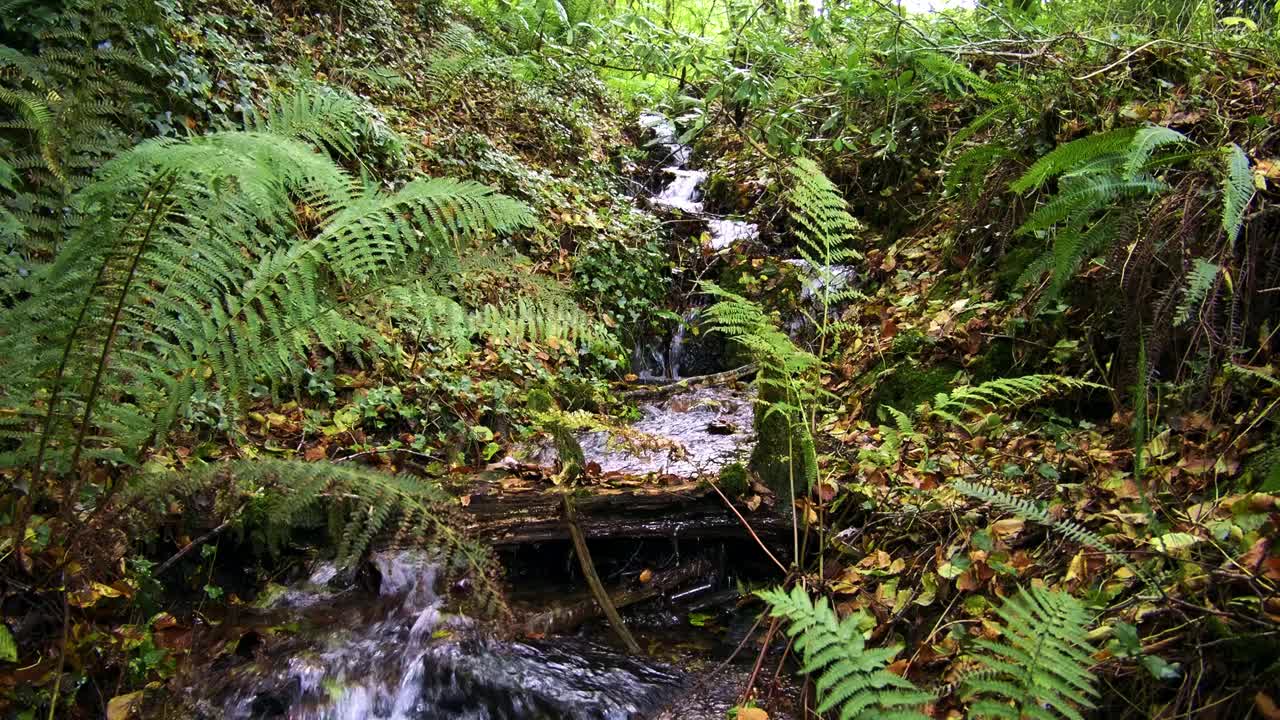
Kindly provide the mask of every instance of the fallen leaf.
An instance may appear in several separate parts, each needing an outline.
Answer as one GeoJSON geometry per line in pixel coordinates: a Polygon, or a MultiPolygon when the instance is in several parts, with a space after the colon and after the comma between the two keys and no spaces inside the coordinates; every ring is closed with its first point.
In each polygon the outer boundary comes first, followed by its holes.
{"type": "Polygon", "coordinates": [[[106,720],[125,720],[131,716],[135,708],[142,699],[143,691],[137,691],[123,695],[114,697],[108,702],[106,714],[106,720]]]}
{"type": "Polygon", "coordinates": [[[1261,716],[1267,720],[1280,720],[1280,707],[1266,692],[1260,691],[1255,696],[1255,706],[1261,716]]]}
{"type": "Polygon", "coordinates": [[[736,714],[737,720],[768,720],[768,716],[767,712],[760,708],[752,707],[747,708],[738,708],[736,714]]]}
{"type": "Polygon", "coordinates": [[[1015,535],[1023,530],[1026,522],[1020,518],[1009,518],[997,521],[991,524],[991,530],[993,534],[1002,539],[1015,535]]]}

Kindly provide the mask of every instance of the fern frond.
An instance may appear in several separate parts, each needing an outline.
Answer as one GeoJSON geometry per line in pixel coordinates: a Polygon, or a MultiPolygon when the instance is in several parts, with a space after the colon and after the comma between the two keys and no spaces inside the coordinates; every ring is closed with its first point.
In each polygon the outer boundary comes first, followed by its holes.
{"type": "Polygon", "coordinates": [[[416,267],[424,257],[449,254],[478,237],[527,225],[528,208],[479,184],[445,179],[415,181],[391,196],[360,185],[329,158],[291,137],[259,132],[225,132],[184,141],[150,140],[103,166],[96,181],[76,196],[77,206],[91,218],[56,260],[27,281],[27,294],[8,310],[11,332],[0,333],[0,370],[5,380],[0,406],[18,413],[50,395],[55,399],[41,412],[49,426],[19,451],[31,460],[44,455],[50,471],[64,471],[81,450],[65,440],[77,418],[95,416],[103,434],[88,451],[132,453],[162,436],[198,387],[209,387],[233,413],[255,382],[286,383],[299,372],[297,360],[317,345],[335,349],[381,342],[379,336],[339,310],[353,298],[416,267]]]}
{"type": "Polygon", "coordinates": [[[276,96],[261,110],[251,108],[246,111],[245,125],[247,129],[301,140],[327,150],[331,150],[343,157],[353,157],[356,152],[355,134],[361,121],[359,104],[354,99],[317,83],[307,83],[287,94],[276,96]]]}
{"type": "Polygon", "coordinates": [[[796,586],[788,593],[780,588],[756,592],[770,607],[770,615],[788,621],[787,634],[792,637],[804,664],[800,672],[815,675],[819,702],[818,713],[836,712],[842,720],[869,720],[890,717],[897,717],[921,720],[926,717],[919,709],[933,697],[907,680],[886,670],[884,665],[899,652],[899,648],[867,649],[856,615],[839,620],[825,597],[814,602],[802,587],[796,586]]]}
{"type": "Polygon", "coordinates": [[[1151,177],[1139,177],[1132,179],[1124,179],[1107,174],[1080,176],[1036,210],[1016,232],[1020,234],[1028,234],[1041,230],[1045,230],[1071,218],[1081,221],[1087,220],[1093,213],[1106,209],[1120,200],[1147,196],[1164,192],[1169,187],[1164,183],[1151,177]]]}
{"type": "Polygon", "coordinates": [[[1056,519],[1045,510],[1029,500],[1015,496],[985,485],[956,480],[950,486],[962,494],[989,504],[1024,519],[1034,520],[1052,529],[1073,541],[1101,552],[1118,561],[1150,587],[1152,581],[1135,566],[1131,564],[1126,556],[1100,536],[1074,521],[1056,519]]]}
{"type": "Polygon", "coordinates": [[[944,188],[947,193],[954,194],[962,190],[971,199],[977,196],[988,173],[997,162],[1013,154],[1003,145],[995,142],[975,146],[955,157],[944,178],[944,188]]]}
{"type": "Polygon", "coordinates": [[[1184,325],[1199,308],[1214,285],[1221,270],[1217,264],[1211,263],[1201,258],[1196,258],[1192,269],[1187,278],[1183,299],[1178,306],[1175,318],[1175,324],[1184,325]]]}
{"type": "Polygon", "coordinates": [[[1094,649],[1087,639],[1088,617],[1081,602],[1064,593],[1024,587],[995,611],[1003,621],[1001,641],[979,639],[975,642],[988,652],[974,658],[989,671],[969,678],[963,684],[966,695],[977,698],[970,710],[973,717],[1031,717],[1083,719],[1080,710],[1095,707],[1089,698],[1098,696],[1090,669],[1094,649]]]}
{"type": "Polygon", "coordinates": [[[935,415],[940,411],[956,414],[988,408],[1017,408],[1060,393],[1085,389],[1106,388],[1102,385],[1072,377],[1047,374],[1037,374],[1010,378],[999,378],[973,386],[958,386],[936,396],[931,409],[935,415]]]}
{"type": "Polygon", "coordinates": [[[1033,164],[1024,175],[1010,185],[1010,189],[1016,193],[1023,193],[1040,187],[1051,178],[1078,167],[1083,164],[1107,155],[1119,155],[1126,151],[1135,137],[1136,132],[1135,128],[1124,128],[1091,135],[1060,145],[1033,164]]]}
{"type": "Polygon", "coordinates": [[[1164,146],[1189,143],[1190,139],[1181,133],[1164,126],[1148,125],[1137,130],[1127,150],[1124,166],[1125,177],[1130,179],[1137,178],[1144,169],[1152,156],[1157,150],[1164,146]]]}
{"type": "Polygon", "coordinates": [[[847,203],[835,185],[825,175],[814,160],[800,157],[791,168],[792,186],[786,197],[791,206],[790,217],[797,226],[796,232],[801,242],[801,249],[811,255],[805,259],[817,266],[828,267],[861,257],[852,244],[862,228],[849,212],[847,203]]]}
{"type": "Polygon", "coordinates": [[[1224,160],[1222,226],[1230,243],[1234,245],[1244,220],[1244,214],[1253,198],[1255,190],[1249,160],[1240,146],[1234,143],[1222,149],[1224,160]]]}

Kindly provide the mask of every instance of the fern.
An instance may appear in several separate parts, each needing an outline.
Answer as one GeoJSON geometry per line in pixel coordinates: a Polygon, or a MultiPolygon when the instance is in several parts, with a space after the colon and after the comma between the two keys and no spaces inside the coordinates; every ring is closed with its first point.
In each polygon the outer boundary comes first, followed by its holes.
{"type": "Polygon", "coordinates": [[[467,80],[488,74],[501,75],[509,71],[510,61],[506,56],[497,54],[467,26],[457,23],[451,23],[434,37],[425,72],[424,85],[432,99],[441,104],[451,102],[465,89],[467,80]]]}
{"type": "Polygon", "coordinates": [[[423,341],[433,341],[442,347],[462,356],[472,350],[470,339],[475,332],[465,310],[458,302],[418,283],[393,287],[388,290],[385,297],[391,316],[407,326],[407,333],[413,337],[415,354],[423,341]]]}
{"type": "Polygon", "coordinates": [[[841,720],[898,718],[903,720],[927,718],[919,709],[932,698],[909,681],[886,670],[885,664],[898,653],[901,648],[867,649],[856,615],[839,620],[825,597],[814,603],[804,589],[796,585],[789,594],[780,588],[756,592],[770,607],[770,615],[788,621],[787,634],[795,639],[795,646],[804,663],[801,673],[816,675],[816,688],[819,700],[818,713],[836,712],[841,720]]]}
{"type": "Polygon", "coordinates": [[[1126,556],[1100,536],[1074,521],[1057,519],[1031,501],[1000,491],[985,485],[956,480],[951,483],[952,488],[969,497],[985,502],[1021,518],[1033,520],[1050,528],[1073,541],[1101,552],[1118,561],[1131,572],[1149,586],[1152,586],[1151,580],[1135,566],[1131,564],[1126,556]]]}
{"type": "Polygon", "coordinates": [[[989,653],[976,655],[976,661],[988,669],[962,683],[966,694],[977,699],[969,706],[973,717],[1018,719],[1028,718],[1084,720],[1079,708],[1094,708],[1090,698],[1097,696],[1091,671],[1093,649],[1087,638],[1088,618],[1082,605],[1068,594],[1022,587],[1015,596],[1006,600],[996,612],[1004,622],[1002,642],[980,638],[974,641],[989,653]]]}
{"type": "Polygon", "coordinates": [[[1034,163],[1028,171],[1011,185],[1010,189],[1016,193],[1022,193],[1039,188],[1051,178],[1102,157],[1115,157],[1121,155],[1130,145],[1135,138],[1136,130],[1132,128],[1125,128],[1094,134],[1060,145],[1034,163]]]}
{"type": "Polygon", "coordinates": [[[1234,143],[1222,149],[1226,167],[1223,178],[1223,198],[1222,225],[1229,242],[1234,245],[1244,220],[1244,214],[1253,197],[1255,191],[1249,162],[1244,152],[1238,145],[1234,143]]]}
{"type": "Polygon", "coordinates": [[[963,191],[970,201],[977,197],[991,168],[1001,160],[1013,155],[1005,146],[995,143],[974,146],[954,158],[944,177],[944,188],[946,192],[953,195],[963,191]]]}
{"type": "Polygon", "coordinates": [[[1196,258],[1193,267],[1187,278],[1183,299],[1176,310],[1175,324],[1184,325],[1203,303],[1216,281],[1221,269],[1217,264],[1211,263],[1201,258],[1196,258]]]}
{"type": "Polygon", "coordinates": [[[1189,142],[1179,132],[1156,126],[1149,126],[1137,129],[1128,128],[1089,136],[1060,146],[1040,160],[1011,187],[1017,192],[1038,188],[1053,177],[1059,177],[1058,192],[1037,208],[1016,231],[1021,235],[1052,231],[1052,249],[1030,265],[1021,278],[1025,284],[1051,268],[1054,276],[1044,300],[1056,297],[1067,285],[1085,259],[1094,253],[1115,244],[1132,225],[1131,219],[1141,201],[1169,190],[1165,183],[1146,173],[1160,148],[1189,142]]]}
{"type": "Polygon", "coordinates": [[[334,348],[376,338],[340,310],[341,305],[388,282],[433,254],[448,254],[488,232],[510,230],[529,224],[528,208],[479,184],[448,179],[417,180],[390,195],[363,186],[314,149],[290,137],[260,132],[225,132],[186,141],[156,140],[143,143],[105,166],[94,183],[76,196],[77,206],[92,218],[54,262],[24,283],[0,335],[0,403],[21,442],[9,451],[9,459],[35,463],[38,472],[67,473],[81,459],[132,460],[138,451],[161,439],[196,389],[207,386],[234,410],[254,381],[286,382],[296,371],[296,359],[318,344],[334,348]]]}
{"type": "MultiPolygon", "coordinates": [[[[847,204],[837,188],[825,175],[813,160],[800,157],[791,168],[793,184],[786,197],[791,206],[790,217],[796,228],[795,232],[800,241],[798,249],[801,257],[816,269],[830,273],[833,266],[860,258],[853,244],[863,227],[849,213],[847,204]]],[[[830,278],[822,278],[822,291],[831,294],[835,285],[830,278]]],[[[824,297],[823,302],[828,305],[838,302],[839,298],[824,297]]]]}
{"type": "Polygon", "coordinates": [[[741,296],[709,282],[703,282],[700,289],[716,301],[704,311],[712,328],[740,345],[754,361],[794,392],[800,392],[795,402],[800,403],[815,398],[816,389],[805,385],[802,380],[809,372],[818,368],[820,362],[816,356],[797,347],[788,335],[779,328],[775,319],[765,313],[759,305],[741,296]]]}
{"type": "Polygon", "coordinates": [[[251,108],[246,111],[245,126],[249,129],[297,139],[334,152],[343,157],[352,158],[356,153],[355,137],[361,122],[359,104],[354,100],[320,84],[308,83],[290,93],[277,97],[262,110],[251,108]]]}
{"type": "Polygon", "coordinates": [[[1107,174],[1081,176],[1064,185],[1061,191],[1033,213],[1016,231],[1020,234],[1028,234],[1041,230],[1046,230],[1067,220],[1085,221],[1095,213],[1107,209],[1121,200],[1143,197],[1163,192],[1168,189],[1165,183],[1150,177],[1138,177],[1130,180],[1107,174]]]}
{"type": "Polygon", "coordinates": [[[967,412],[976,412],[988,408],[1016,408],[1061,393],[1083,389],[1102,388],[1106,386],[1075,378],[1057,375],[1038,374],[1011,378],[999,378],[974,386],[962,386],[954,388],[946,393],[938,393],[933,400],[930,414],[960,424],[959,416],[967,412]]]}
{"type": "Polygon", "coordinates": [[[607,355],[619,350],[617,340],[608,327],[574,299],[569,288],[560,281],[535,273],[528,259],[511,251],[472,252],[460,262],[459,269],[463,303],[475,309],[470,321],[477,333],[496,343],[527,341],[537,344],[562,342],[584,347],[593,352],[607,355]]]}
{"type": "Polygon", "coordinates": [[[1189,139],[1181,133],[1166,127],[1153,125],[1147,125],[1137,130],[1126,152],[1124,167],[1124,177],[1132,179],[1137,178],[1157,150],[1164,146],[1190,143],[1189,139]]]}
{"type": "Polygon", "coordinates": [[[139,52],[138,28],[154,21],[155,5],[141,0],[69,0],[52,7],[30,0],[14,0],[0,15],[0,28],[14,47],[0,46],[0,126],[20,131],[11,135],[12,145],[6,150],[23,180],[6,207],[26,228],[19,251],[30,260],[47,261],[83,220],[69,197],[89,182],[94,169],[109,157],[129,146],[146,124],[140,101],[147,93],[141,82],[154,76],[154,69],[139,52]]]}

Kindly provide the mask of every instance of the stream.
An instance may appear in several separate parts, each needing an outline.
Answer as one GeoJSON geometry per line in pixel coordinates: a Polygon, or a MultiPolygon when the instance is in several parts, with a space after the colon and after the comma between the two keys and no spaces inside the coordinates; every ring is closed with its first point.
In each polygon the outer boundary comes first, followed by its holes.
{"type": "MultiPolygon", "coordinates": [[[[253,606],[251,623],[240,622],[234,662],[194,680],[190,692],[200,717],[233,720],[446,720],[723,720],[745,686],[758,649],[750,640],[756,612],[735,610],[746,556],[725,543],[684,544],[674,535],[669,539],[595,541],[596,566],[607,582],[635,585],[640,566],[719,568],[623,612],[647,656],[634,658],[619,650],[608,625],[597,619],[561,636],[510,637],[458,612],[445,573],[421,551],[388,549],[375,553],[354,578],[327,562],[314,563],[302,578],[263,594],[253,606]]],[[[683,480],[713,475],[730,463],[745,462],[754,444],[754,390],[740,382],[681,390],[639,404],[640,417],[623,432],[583,432],[578,437],[593,472],[631,477],[675,476],[683,480]]],[[[668,182],[650,202],[706,221],[706,244],[715,252],[758,237],[756,225],[704,213],[700,190],[707,173],[687,168],[693,151],[679,142],[671,120],[648,112],[639,121],[653,134],[668,182]]],[[[568,545],[552,543],[505,556],[513,604],[530,613],[586,600],[568,545]]],[[[693,307],[671,337],[636,346],[633,370],[650,383],[675,380],[698,365],[687,330],[697,314],[693,307]]],[[[555,463],[554,447],[529,448],[524,461],[550,467],[555,463]]]]}

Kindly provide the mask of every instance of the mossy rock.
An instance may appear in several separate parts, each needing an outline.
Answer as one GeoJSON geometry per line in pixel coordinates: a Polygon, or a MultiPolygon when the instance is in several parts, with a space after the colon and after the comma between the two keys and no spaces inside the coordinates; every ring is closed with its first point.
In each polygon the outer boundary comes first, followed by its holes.
{"type": "Polygon", "coordinates": [[[890,406],[907,413],[919,405],[932,399],[935,395],[948,389],[960,368],[950,363],[923,366],[911,359],[893,366],[882,365],[872,372],[869,381],[876,383],[876,388],[867,405],[870,418],[878,418],[880,406],[890,406]],[[892,366],[892,372],[884,372],[892,366]]]}
{"type": "Polygon", "coordinates": [[[769,384],[762,384],[759,396],[763,406],[758,408],[755,417],[757,442],[750,459],[749,467],[776,496],[778,508],[789,508],[793,484],[796,497],[806,495],[817,474],[817,464],[814,440],[802,418],[791,419],[783,412],[768,413],[763,409],[771,404],[784,401],[781,390],[769,384]]]}
{"type": "Polygon", "coordinates": [[[998,338],[991,341],[983,352],[974,358],[967,368],[972,376],[972,380],[975,384],[998,378],[1008,377],[1014,374],[1015,359],[1013,355],[1014,342],[1010,339],[1004,338],[998,338]]]}

